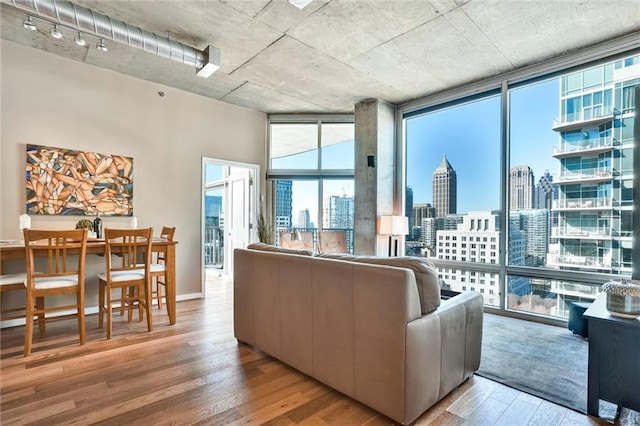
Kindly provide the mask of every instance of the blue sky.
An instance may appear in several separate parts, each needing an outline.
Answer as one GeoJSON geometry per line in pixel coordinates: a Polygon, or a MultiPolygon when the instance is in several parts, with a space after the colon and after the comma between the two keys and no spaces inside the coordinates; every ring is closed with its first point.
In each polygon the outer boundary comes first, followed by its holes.
{"type": "MultiPolygon", "coordinates": [[[[424,115],[407,120],[407,185],[413,187],[414,203],[432,203],[432,175],[446,153],[449,162],[457,173],[458,213],[481,210],[495,210],[499,209],[500,155],[500,99],[498,95],[490,98],[424,115]]],[[[552,174],[559,168],[559,162],[552,157],[553,146],[558,144],[558,134],[551,130],[553,119],[558,118],[558,79],[513,90],[510,96],[511,120],[511,166],[528,165],[533,169],[536,181],[548,169],[552,174]]]]}

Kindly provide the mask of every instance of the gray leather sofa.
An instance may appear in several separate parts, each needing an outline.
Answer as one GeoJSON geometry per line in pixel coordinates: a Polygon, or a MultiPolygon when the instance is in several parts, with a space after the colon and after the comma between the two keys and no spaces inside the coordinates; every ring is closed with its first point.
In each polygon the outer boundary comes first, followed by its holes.
{"type": "Polygon", "coordinates": [[[367,258],[356,256],[315,256],[307,251],[285,250],[255,245],[236,250],[234,256],[234,334],[239,341],[252,345],[308,375],[369,406],[401,424],[411,423],[430,407],[462,383],[478,369],[481,355],[483,300],[478,292],[466,292],[441,303],[436,271],[428,262],[415,258],[367,258]],[[397,266],[380,264],[386,262],[397,266]]]}

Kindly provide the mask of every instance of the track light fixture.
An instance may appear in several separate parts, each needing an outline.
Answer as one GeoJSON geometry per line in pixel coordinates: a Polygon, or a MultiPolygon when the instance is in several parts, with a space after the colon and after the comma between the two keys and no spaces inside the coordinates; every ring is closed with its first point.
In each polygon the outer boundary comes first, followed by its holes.
{"type": "Polygon", "coordinates": [[[34,31],[38,29],[37,28],[35,24],[32,20],[32,18],[30,15],[26,15],[26,19],[23,22],[23,27],[26,29],[34,31]]]}
{"type": "Polygon", "coordinates": [[[63,35],[59,28],[60,27],[56,24],[55,23],[50,31],[50,35],[54,38],[58,39],[62,39],[63,37],[63,35]]]}
{"type": "MultiPolygon", "coordinates": [[[[151,53],[164,58],[176,61],[195,68],[197,76],[205,78],[213,74],[220,66],[220,49],[210,45],[203,50],[198,49],[160,35],[146,31],[139,27],[134,26],[117,19],[86,8],[66,0],[0,0],[0,2],[10,3],[15,7],[23,11],[26,15],[23,25],[26,29],[33,30],[37,29],[33,21],[40,20],[54,26],[49,33],[56,38],[63,38],[62,30],[77,34],[73,39],[78,46],[88,46],[87,38],[98,40],[95,47],[104,53],[108,50],[105,40],[109,40],[151,53]]],[[[307,4],[313,0],[289,0],[303,2],[297,7],[302,7],[302,3],[307,4]]]]}
{"type": "Polygon", "coordinates": [[[104,42],[104,39],[100,38],[96,45],[96,48],[100,51],[105,52],[108,50],[107,47],[104,42]]]}
{"type": "Polygon", "coordinates": [[[75,43],[79,46],[85,46],[87,43],[82,34],[83,33],[78,32],[77,36],[74,39],[75,43]]]}

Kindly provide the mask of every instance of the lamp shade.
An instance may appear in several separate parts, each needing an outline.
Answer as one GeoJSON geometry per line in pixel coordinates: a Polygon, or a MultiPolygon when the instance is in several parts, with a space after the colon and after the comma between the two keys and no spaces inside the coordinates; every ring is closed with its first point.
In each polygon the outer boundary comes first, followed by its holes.
{"type": "Polygon", "coordinates": [[[405,216],[380,216],[379,223],[379,234],[384,235],[408,235],[408,218],[405,216]]]}

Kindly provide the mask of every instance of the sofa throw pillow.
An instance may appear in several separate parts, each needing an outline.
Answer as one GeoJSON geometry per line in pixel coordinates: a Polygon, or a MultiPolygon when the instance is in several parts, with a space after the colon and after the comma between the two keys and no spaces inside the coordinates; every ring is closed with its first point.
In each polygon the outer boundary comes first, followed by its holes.
{"type": "Polygon", "coordinates": [[[441,302],[440,288],[438,274],[435,267],[432,263],[425,259],[417,257],[391,257],[361,256],[337,253],[329,253],[325,254],[319,254],[318,257],[332,259],[375,264],[405,268],[413,271],[417,284],[422,313],[426,314],[433,311],[439,307],[441,302]]]}
{"type": "Polygon", "coordinates": [[[312,250],[299,249],[295,249],[276,246],[271,245],[263,243],[252,243],[247,246],[247,250],[248,249],[277,252],[292,254],[311,256],[314,256],[315,254],[312,250]]]}

